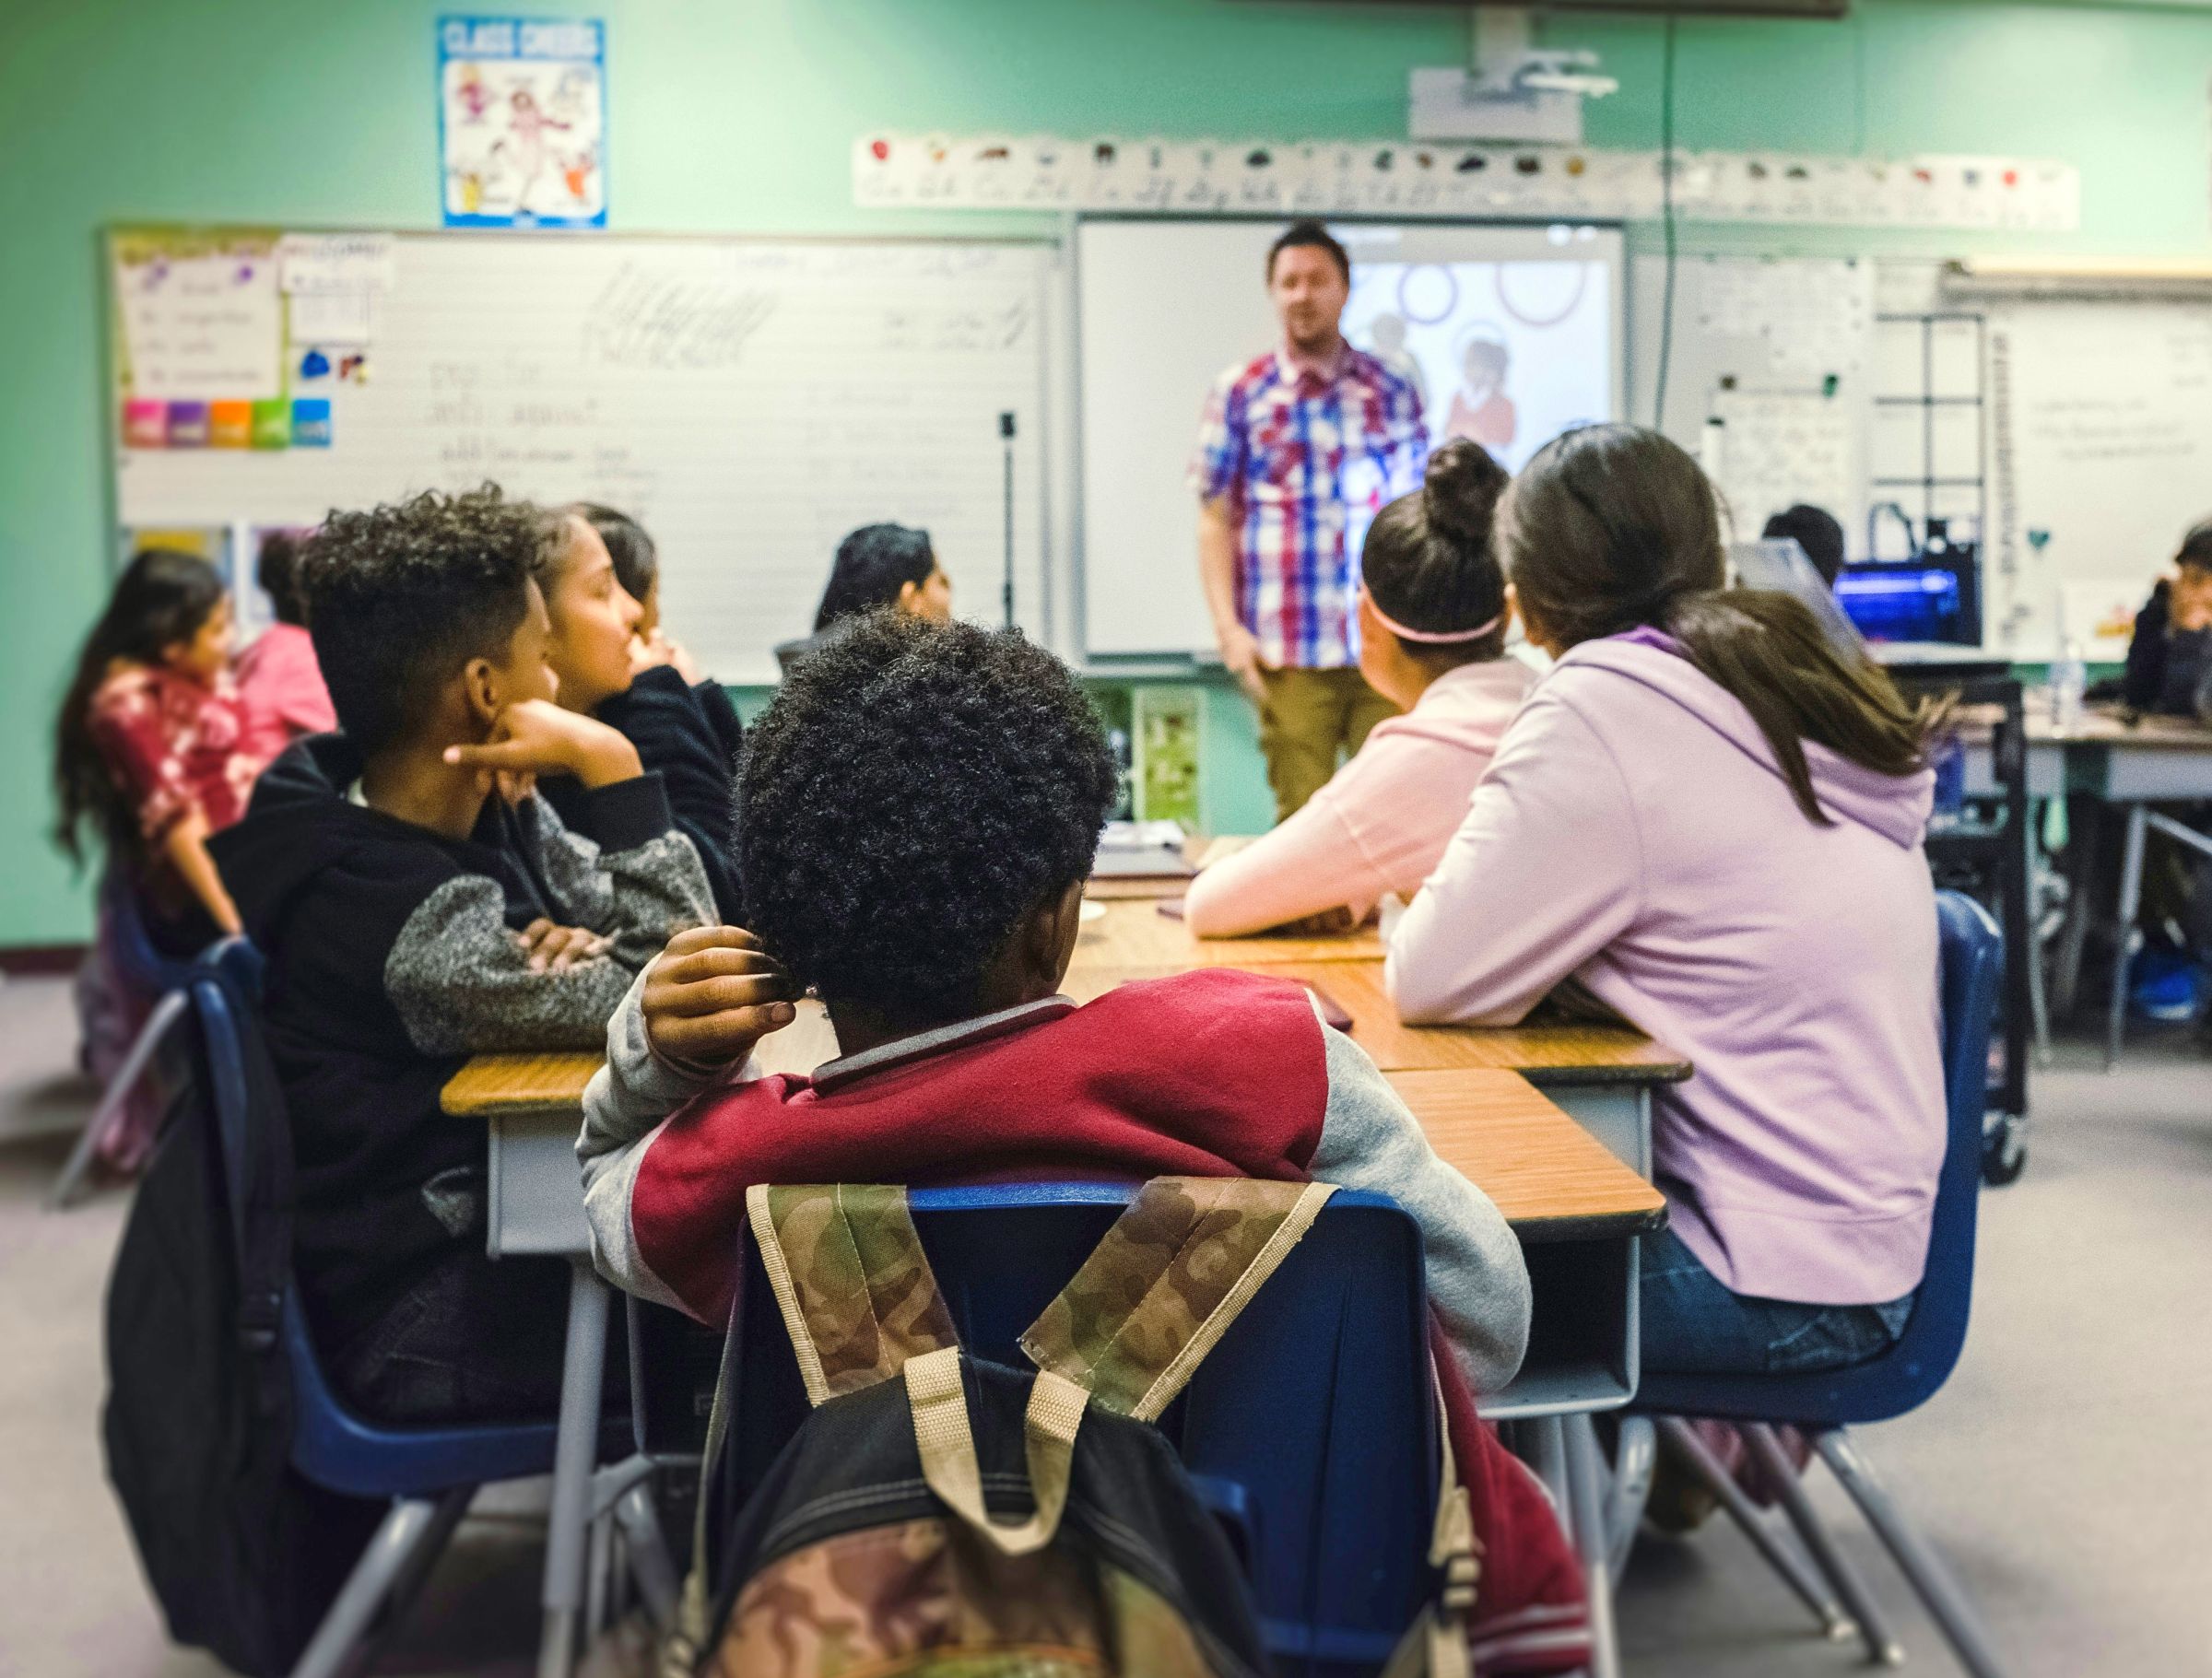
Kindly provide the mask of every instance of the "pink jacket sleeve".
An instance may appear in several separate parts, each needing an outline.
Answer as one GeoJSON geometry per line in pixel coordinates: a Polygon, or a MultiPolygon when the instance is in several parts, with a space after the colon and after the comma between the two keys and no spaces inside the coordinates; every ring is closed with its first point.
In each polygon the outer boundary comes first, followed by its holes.
{"type": "Polygon", "coordinates": [[[1344,812],[1339,782],[1357,782],[1356,766],[1348,763],[1329,784],[1286,821],[1250,846],[1207,867],[1192,881],[1185,898],[1185,923],[1194,936],[1234,936],[1255,933],[1341,906],[1348,906],[1362,919],[1391,886],[1365,854],[1344,812]]]}
{"type": "Polygon", "coordinates": [[[1641,849],[1634,804],[1609,747],[1572,707],[1540,688],[1514,722],[1438,866],[1392,932],[1385,977],[1401,1018],[1410,1023],[1516,1024],[1556,985],[1629,928],[1642,894],[1641,849]]]}

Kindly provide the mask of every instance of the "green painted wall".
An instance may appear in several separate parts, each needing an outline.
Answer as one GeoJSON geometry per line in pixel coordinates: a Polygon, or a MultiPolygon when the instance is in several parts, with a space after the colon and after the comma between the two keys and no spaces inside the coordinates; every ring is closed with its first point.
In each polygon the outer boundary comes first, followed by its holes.
{"type": "MultiPolygon", "coordinates": [[[[107,508],[96,230],[113,219],[187,219],[417,228],[437,217],[432,36],[436,0],[11,0],[0,11],[0,622],[9,631],[0,696],[0,945],[82,936],[88,894],[48,844],[47,734],[65,662],[105,588],[107,508]]],[[[570,0],[516,11],[582,9],[610,22],[612,219],[629,229],[789,231],[930,230],[925,220],[870,218],[849,204],[847,147],[866,127],[1391,136],[1403,134],[1406,69],[1461,59],[1465,15],[1455,8],[1255,0],[570,0]]],[[[2010,152],[2064,156],[2084,170],[2083,249],[2170,252],[2206,249],[2212,14],[2194,6],[1863,0],[1845,25],[1688,20],[1679,27],[1677,131],[1684,147],[2010,152]]],[[[1548,39],[1596,46],[1625,88],[1589,118],[1593,144],[1650,147],[1658,138],[1659,25],[1609,17],[1550,23],[1548,39]]],[[[1248,711],[1229,690],[1208,689],[1208,825],[1248,827],[1265,816],[1248,711]]],[[[1728,231],[1694,236],[1691,248],[1958,250],[1963,237],[1728,231]]],[[[976,217],[945,217],[939,230],[980,230],[976,217]]]]}

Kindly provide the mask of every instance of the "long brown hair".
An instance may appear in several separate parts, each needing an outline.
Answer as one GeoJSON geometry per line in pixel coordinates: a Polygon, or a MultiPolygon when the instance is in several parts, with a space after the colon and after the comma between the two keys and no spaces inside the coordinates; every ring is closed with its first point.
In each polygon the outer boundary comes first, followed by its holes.
{"type": "Polygon", "coordinates": [[[1816,795],[1803,747],[1808,739],[1876,773],[1902,777],[1924,768],[1930,715],[1907,705],[1885,673],[1865,657],[1838,653],[1805,604],[1781,592],[1725,590],[1719,506],[1712,486],[1688,453],[1656,431],[1618,424],[1572,429],[1543,447],[1515,480],[1499,513],[1499,538],[1530,633],[1563,648],[1648,626],[1670,636],[1695,667],[1742,703],[1767,739],[1797,806],[1815,824],[1830,825],[1816,795]]]}
{"type": "Polygon", "coordinates": [[[134,856],[140,841],[136,810],[115,779],[94,735],[90,720],[91,699],[117,661],[150,665],[161,664],[167,649],[194,638],[225,596],[218,570],[204,558],[174,549],[148,548],[139,551],[118,578],[109,603],[83,645],[56,721],[53,775],[58,809],[53,839],[76,863],[85,860],[82,828],[88,823],[112,853],[134,856]]]}

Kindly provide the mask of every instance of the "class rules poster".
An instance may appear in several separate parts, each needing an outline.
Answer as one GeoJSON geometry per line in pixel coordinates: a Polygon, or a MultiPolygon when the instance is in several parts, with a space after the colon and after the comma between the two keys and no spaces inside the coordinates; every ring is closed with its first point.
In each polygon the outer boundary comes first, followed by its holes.
{"type": "Polygon", "coordinates": [[[444,225],[457,227],[603,227],[606,224],[605,29],[598,19],[446,18],[439,24],[439,95],[444,225]]]}

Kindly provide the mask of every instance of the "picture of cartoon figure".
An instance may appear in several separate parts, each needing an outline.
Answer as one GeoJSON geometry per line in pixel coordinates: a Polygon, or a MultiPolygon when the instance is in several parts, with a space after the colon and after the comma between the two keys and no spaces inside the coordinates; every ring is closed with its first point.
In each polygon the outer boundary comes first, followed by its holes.
{"type": "Polygon", "coordinates": [[[465,123],[471,125],[481,125],[491,100],[491,95],[478,66],[473,64],[465,64],[459,66],[453,92],[454,100],[464,113],[465,123]]]}
{"type": "Polygon", "coordinates": [[[562,161],[561,167],[564,184],[571,198],[580,204],[588,203],[590,196],[590,178],[596,161],[594,148],[587,147],[562,161]]]}
{"type": "Polygon", "coordinates": [[[512,195],[517,205],[529,206],[532,191],[549,157],[547,130],[567,130],[571,124],[555,119],[541,111],[534,95],[527,88],[517,86],[511,94],[509,136],[515,142],[513,159],[518,183],[512,195]]]}
{"type": "Polygon", "coordinates": [[[1444,439],[1469,439],[1496,453],[1511,446],[1518,429],[1515,405],[1504,390],[1511,359],[1504,342],[1485,330],[1470,336],[1462,353],[1462,386],[1454,393],[1444,429],[1444,439]]]}

